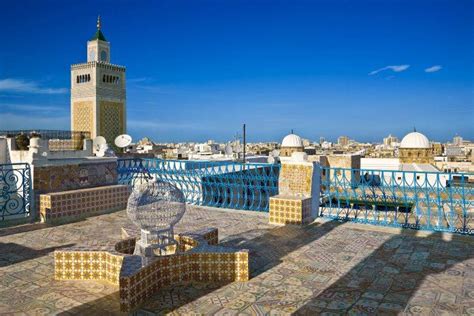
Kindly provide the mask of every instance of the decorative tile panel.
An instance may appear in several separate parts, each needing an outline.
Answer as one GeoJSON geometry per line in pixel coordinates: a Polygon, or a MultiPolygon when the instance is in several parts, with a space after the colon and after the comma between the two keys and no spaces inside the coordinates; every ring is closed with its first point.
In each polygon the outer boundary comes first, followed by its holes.
{"type": "Polygon", "coordinates": [[[175,236],[181,251],[173,255],[154,257],[143,265],[141,257],[132,255],[136,240],[135,236],[139,236],[139,229],[122,228],[123,240],[116,243],[109,243],[101,244],[97,242],[90,246],[76,247],[55,251],[55,280],[104,280],[118,286],[119,290],[121,311],[131,312],[157,291],[172,284],[195,281],[206,282],[224,282],[249,281],[249,250],[238,250],[217,245],[218,235],[217,229],[211,228],[175,236]]]}
{"type": "Polygon", "coordinates": [[[290,224],[296,224],[298,225],[310,223],[314,220],[317,213],[317,209],[319,200],[319,183],[317,177],[320,177],[315,173],[316,164],[308,162],[297,163],[292,162],[282,164],[279,179],[279,195],[270,197],[269,216],[269,222],[273,224],[283,225],[290,224]],[[312,212],[313,208],[316,211],[312,212]]]}
{"type": "Polygon", "coordinates": [[[34,188],[36,192],[45,193],[72,190],[93,187],[117,184],[118,179],[117,172],[117,162],[86,163],[34,167],[34,188]]]}
{"type": "Polygon", "coordinates": [[[312,184],[313,168],[311,165],[295,164],[286,164],[282,164],[279,179],[279,194],[290,195],[307,196],[311,196],[312,184]]]}
{"type": "Polygon", "coordinates": [[[73,115],[72,122],[72,130],[79,131],[89,131],[93,136],[95,131],[94,124],[94,120],[93,101],[74,101],[72,105],[73,109],[72,111],[73,115]]]}
{"type": "Polygon", "coordinates": [[[116,137],[125,132],[124,119],[124,108],[125,106],[123,102],[100,101],[99,106],[100,106],[99,111],[100,118],[99,121],[99,132],[101,136],[105,137],[108,143],[113,145],[116,137]]]}
{"type": "Polygon", "coordinates": [[[269,220],[271,224],[306,224],[311,222],[315,219],[311,215],[311,206],[312,198],[302,198],[278,195],[270,198],[270,209],[269,220]]]}
{"type": "Polygon", "coordinates": [[[112,186],[107,186],[85,189],[52,193],[39,195],[40,205],[40,216],[42,222],[53,222],[57,220],[73,220],[83,218],[87,216],[93,215],[115,210],[120,210],[126,208],[128,198],[130,194],[129,187],[124,185],[116,185],[112,186]]]}

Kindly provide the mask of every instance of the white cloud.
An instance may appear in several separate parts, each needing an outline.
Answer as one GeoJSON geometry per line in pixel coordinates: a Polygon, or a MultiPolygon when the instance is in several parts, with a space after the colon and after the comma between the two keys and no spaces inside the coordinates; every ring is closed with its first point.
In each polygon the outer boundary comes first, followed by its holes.
{"type": "Polygon", "coordinates": [[[28,81],[16,79],[10,79],[9,78],[0,80],[0,91],[9,92],[31,93],[40,94],[60,94],[67,93],[69,89],[63,88],[48,88],[42,87],[36,82],[32,81],[28,81]]]}
{"type": "Polygon", "coordinates": [[[53,116],[44,116],[24,114],[0,113],[1,130],[2,129],[8,130],[11,129],[58,129],[62,130],[69,129],[70,121],[70,116],[51,117],[53,116]]]}
{"type": "Polygon", "coordinates": [[[49,105],[33,104],[11,103],[0,103],[0,112],[24,111],[30,111],[51,112],[58,113],[60,112],[64,112],[69,109],[64,106],[49,105]]]}
{"type": "Polygon", "coordinates": [[[387,70],[391,70],[394,72],[401,72],[406,70],[411,66],[410,65],[403,65],[393,65],[384,67],[373,71],[368,74],[370,75],[374,75],[380,72],[387,70]]]}
{"type": "Polygon", "coordinates": [[[442,69],[442,66],[440,65],[434,65],[434,66],[427,68],[424,70],[425,72],[430,73],[436,72],[442,69]]]}

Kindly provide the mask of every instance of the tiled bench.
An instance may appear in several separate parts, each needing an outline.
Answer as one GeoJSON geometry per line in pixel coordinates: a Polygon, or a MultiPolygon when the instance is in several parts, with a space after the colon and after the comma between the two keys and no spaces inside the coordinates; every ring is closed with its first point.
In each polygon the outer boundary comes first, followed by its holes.
{"type": "Polygon", "coordinates": [[[125,185],[112,185],[83,189],[50,193],[40,195],[40,216],[42,222],[67,221],[79,219],[89,216],[116,210],[122,210],[126,208],[129,195],[130,195],[129,187],[125,185]]]}

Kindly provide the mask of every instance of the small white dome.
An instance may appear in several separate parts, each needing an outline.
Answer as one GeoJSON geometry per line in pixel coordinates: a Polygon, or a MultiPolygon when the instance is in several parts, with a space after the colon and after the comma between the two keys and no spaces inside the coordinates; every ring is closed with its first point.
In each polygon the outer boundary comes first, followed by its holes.
{"type": "Polygon", "coordinates": [[[283,138],[281,145],[281,147],[303,147],[303,143],[301,138],[298,135],[294,134],[289,134],[283,138]]]}
{"type": "Polygon", "coordinates": [[[428,138],[424,135],[418,132],[412,132],[408,134],[402,139],[402,140],[400,144],[400,148],[431,148],[428,138]]]}

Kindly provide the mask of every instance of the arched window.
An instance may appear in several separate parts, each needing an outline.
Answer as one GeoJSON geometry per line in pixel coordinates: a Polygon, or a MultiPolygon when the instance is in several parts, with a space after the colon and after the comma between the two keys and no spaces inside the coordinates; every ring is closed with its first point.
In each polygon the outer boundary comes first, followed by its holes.
{"type": "Polygon", "coordinates": [[[106,80],[106,75],[103,75],[103,82],[107,81],[106,80]]]}
{"type": "Polygon", "coordinates": [[[79,83],[79,76],[76,76],[76,83],[79,83]]]}

